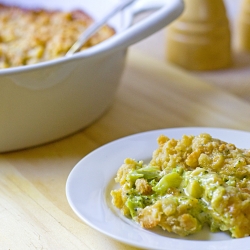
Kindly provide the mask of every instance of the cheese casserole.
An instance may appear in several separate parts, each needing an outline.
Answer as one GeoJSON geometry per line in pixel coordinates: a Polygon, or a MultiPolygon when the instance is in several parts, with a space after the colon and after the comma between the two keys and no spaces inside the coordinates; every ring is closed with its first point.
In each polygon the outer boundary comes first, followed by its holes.
{"type": "Polygon", "coordinates": [[[213,138],[208,134],[204,133],[197,136],[189,135],[183,135],[181,140],[171,139],[163,135],[159,136],[158,141],[159,147],[153,153],[152,159],[149,164],[144,164],[143,161],[138,161],[129,158],[125,160],[123,165],[119,168],[115,181],[120,183],[120,188],[111,191],[113,205],[120,209],[124,215],[130,217],[137,222],[144,228],[149,229],[159,226],[169,232],[173,232],[182,236],[186,236],[200,231],[204,225],[209,225],[212,232],[221,231],[225,231],[230,233],[232,237],[237,238],[249,236],[250,232],[250,150],[245,150],[237,148],[234,144],[229,143],[213,138]]]}
{"type": "MultiPolygon", "coordinates": [[[[8,6],[0,4],[0,68],[5,68],[32,64],[53,59],[64,56],[80,35],[93,21],[86,13],[80,10],[70,11],[72,12],[53,11],[49,11],[42,9],[33,10],[20,8],[15,6],[8,6]]],[[[115,32],[110,26],[104,26],[93,36],[85,43],[81,50],[85,49],[99,43],[113,35],[115,32]]]]}

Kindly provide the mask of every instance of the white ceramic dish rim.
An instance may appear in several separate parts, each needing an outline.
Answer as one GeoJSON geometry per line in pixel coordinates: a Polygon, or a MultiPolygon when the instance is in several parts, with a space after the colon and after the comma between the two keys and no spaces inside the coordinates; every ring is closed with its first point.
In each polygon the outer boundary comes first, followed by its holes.
{"type": "MultiPolygon", "coordinates": [[[[83,58],[92,58],[96,56],[100,57],[105,55],[127,47],[143,39],[164,27],[179,16],[183,10],[184,5],[182,0],[138,0],[123,11],[126,16],[129,17],[125,25],[124,30],[122,30],[109,39],[103,42],[84,51],[79,52],[75,54],[70,57],[64,57],[52,60],[31,65],[9,68],[0,70],[0,75],[6,75],[26,72],[28,71],[52,66],[56,64],[59,64],[83,58]],[[157,8],[157,11],[143,20],[139,22],[134,25],[131,25],[134,16],[139,13],[143,11],[149,10],[153,10],[157,8]]],[[[7,2],[9,4],[17,2],[12,0],[11,2],[7,2]]],[[[87,13],[90,12],[86,9],[87,13]]],[[[5,2],[7,1],[0,1],[5,2]]]]}
{"type": "Polygon", "coordinates": [[[110,190],[115,186],[113,179],[117,170],[125,158],[130,157],[140,160],[150,160],[152,151],[157,147],[156,139],[160,134],[164,134],[172,138],[180,138],[184,134],[191,134],[196,135],[204,132],[209,133],[214,137],[233,143],[237,146],[243,148],[249,148],[250,133],[243,131],[219,128],[192,127],[180,128],[164,129],[145,132],[125,137],[107,144],[97,149],[82,159],[72,170],[67,180],[66,187],[66,193],[68,201],[73,210],[85,223],[106,235],[112,238],[127,244],[145,249],[166,250],[174,249],[177,250],[212,250],[225,250],[244,249],[245,246],[250,243],[250,238],[232,239],[224,233],[211,234],[206,230],[187,239],[182,239],[172,235],[171,238],[163,237],[158,231],[154,232],[142,229],[130,220],[124,218],[111,204],[110,190]],[[213,240],[202,240],[198,237],[209,237],[213,240]]]}

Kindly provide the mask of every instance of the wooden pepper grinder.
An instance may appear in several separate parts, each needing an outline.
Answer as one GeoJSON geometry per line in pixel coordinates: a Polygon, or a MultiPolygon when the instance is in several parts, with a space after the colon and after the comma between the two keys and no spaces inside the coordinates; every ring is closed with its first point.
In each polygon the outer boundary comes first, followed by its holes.
{"type": "Polygon", "coordinates": [[[238,45],[240,50],[250,52],[250,0],[243,0],[240,7],[238,23],[237,29],[238,31],[238,45]]]}
{"type": "Polygon", "coordinates": [[[167,29],[166,56],[168,60],[189,70],[213,70],[228,67],[231,63],[231,38],[230,29],[225,6],[223,0],[184,0],[185,5],[185,9],[182,15],[170,25],[167,29]]]}

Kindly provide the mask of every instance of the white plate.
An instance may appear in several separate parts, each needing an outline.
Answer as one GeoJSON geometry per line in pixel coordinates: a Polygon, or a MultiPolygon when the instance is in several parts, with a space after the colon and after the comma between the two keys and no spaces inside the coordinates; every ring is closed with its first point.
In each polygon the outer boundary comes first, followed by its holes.
{"type": "Polygon", "coordinates": [[[68,178],[66,186],[66,193],[68,201],[74,211],[85,223],[106,235],[124,243],[141,248],[155,250],[201,250],[226,250],[245,249],[250,243],[250,237],[238,239],[232,239],[227,233],[210,233],[208,229],[204,229],[200,233],[184,238],[165,232],[161,229],[153,230],[142,229],[139,225],[129,219],[124,218],[119,211],[112,206],[111,201],[110,191],[116,187],[114,180],[117,171],[125,158],[133,158],[137,160],[143,160],[147,162],[151,159],[152,153],[157,147],[157,138],[160,134],[164,134],[171,138],[180,139],[183,134],[191,135],[197,135],[204,132],[211,134],[213,137],[234,143],[237,147],[244,148],[250,148],[250,133],[241,131],[215,128],[202,128],[177,128],[152,131],[137,134],[120,139],[103,146],[94,151],[82,159],[73,169],[68,178]]]}

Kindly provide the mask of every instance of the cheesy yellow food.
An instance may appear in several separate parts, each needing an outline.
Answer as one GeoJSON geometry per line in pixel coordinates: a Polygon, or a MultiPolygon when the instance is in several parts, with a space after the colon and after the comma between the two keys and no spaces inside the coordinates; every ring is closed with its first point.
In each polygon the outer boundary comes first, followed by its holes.
{"type": "MultiPolygon", "coordinates": [[[[15,6],[9,6],[0,4],[0,69],[5,68],[32,64],[53,59],[64,56],[80,35],[93,21],[86,13],[80,10],[70,11],[72,12],[53,11],[49,11],[42,9],[33,10],[20,8],[15,6]]],[[[104,26],[93,36],[87,41],[81,49],[82,50],[97,44],[110,37],[116,32],[110,26],[104,26]]]]}
{"type": "Polygon", "coordinates": [[[158,141],[159,146],[153,153],[152,159],[149,164],[144,164],[143,161],[138,161],[129,158],[125,159],[124,164],[119,168],[115,181],[120,183],[120,188],[111,191],[113,205],[120,209],[124,215],[130,217],[137,222],[144,228],[149,229],[159,226],[165,230],[184,236],[196,233],[202,229],[204,225],[208,225],[212,232],[221,231],[225,231],[230,233],[232,237],[237,238],[249,236],[250,232],[250,150],[240,149],[233,144],[229,143],[213,138],[208,134],[204,133],[197,136],[189,135],[183,135],[181,140],[171,139],[163,135],[159,136],[158,141]]]}

